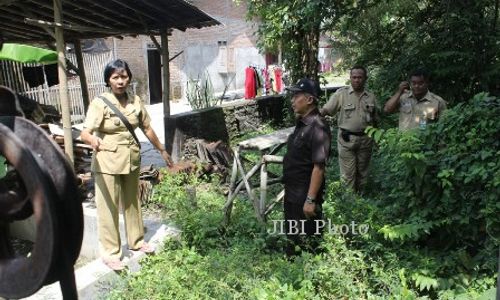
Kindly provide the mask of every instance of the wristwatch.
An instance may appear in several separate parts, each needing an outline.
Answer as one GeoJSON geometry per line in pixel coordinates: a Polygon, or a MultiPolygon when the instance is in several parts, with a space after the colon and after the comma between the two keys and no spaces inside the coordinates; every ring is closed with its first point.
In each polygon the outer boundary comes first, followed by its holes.
{"type": "Polygon", "coordinates": [[[308,196],[307,195],[306,200],[305,202],[309,204],[315,204],[316,202],[315,203],[315,198],[308,196]]]}

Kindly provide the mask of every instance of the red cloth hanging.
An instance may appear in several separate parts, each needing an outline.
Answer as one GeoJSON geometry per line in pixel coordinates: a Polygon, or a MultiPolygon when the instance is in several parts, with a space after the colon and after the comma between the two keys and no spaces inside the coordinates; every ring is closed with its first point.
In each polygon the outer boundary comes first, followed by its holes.
{"type": "Polygon", "coordinates": [[[255,71],[253,68],[247,67],[245,70],[245,99],[251,99],[255,98],[256,94],[256,90],[255,71]]]}
{"type": "Polygon", "coordinates": [[[264,69],[262,70],[265,84],[264,85],[265,89],[265,93],[266,95],[269,94],[272,89],[271,78],[270,80],[270,75],[267,69],[264,69]]]}
{"type": "Polygon", "coordinates": [[[275,68],[274,70],[275,74],[276,86],[276,92],[280,93],[282,90],[282,70],[279,68],[275,68]]]}

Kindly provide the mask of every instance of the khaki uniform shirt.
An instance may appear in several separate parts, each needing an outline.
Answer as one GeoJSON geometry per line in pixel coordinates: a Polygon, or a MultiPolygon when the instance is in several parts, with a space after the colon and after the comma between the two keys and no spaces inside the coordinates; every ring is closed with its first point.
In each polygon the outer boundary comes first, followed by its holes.
{"type": "Polygon", "coordinates": [[[374,126],[378,121],[378,114],[376,106],[376,99],[374,94],[365,90],[358,98],[351,86],[341,88],[333,94],[323,108],[324,111],[329,115],[335,115],[338,111],[338,127],[353,132],[363,132],[368,125],[374,126]]]}
{"type": "Polygon", "coordinates": [[[400,98],[400,105],[399,126],[400,130],[406,130],[417,127],[421,125],[425,126],[428,122],[436,121],[446,108],[446,102],[440,97],[428,91],[426,95],[418,101],[411,92],[405,92],[400,98]]]}
{"type": "MultiPolygon", "coordinates": [[[[117,115],[99,98],[95,98],[90,104],[84,124],[84,128],[88,129],[95,133],[103,141],[100,147],[101,151],[94,151],[92,161],[91,171],[109,174],[128,174],[140,167],[140,148],[136,143],[132,135],[117,115]]],[[[141,125],[141,128],[149,128],[151,120],[144,106],[144,104],[138,96],[131,96],[125,108],[121,106],[117,98],[111,92],[101,94],[119,109],[122,114],[126,117],[134,129],[141,125]]]]}

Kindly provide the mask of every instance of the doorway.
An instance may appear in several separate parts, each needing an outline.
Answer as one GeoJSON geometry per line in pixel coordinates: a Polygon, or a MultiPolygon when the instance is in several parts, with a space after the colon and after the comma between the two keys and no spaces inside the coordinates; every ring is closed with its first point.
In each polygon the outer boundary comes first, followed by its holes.
{"type": "Polygon", "coordinates": [[[150,104],[162,103],[162,90],[161,67],[162,67],[161,62],[161,56],[158,50],[153,46],[148,45],[147,53],[149,86],[150,104]]]}

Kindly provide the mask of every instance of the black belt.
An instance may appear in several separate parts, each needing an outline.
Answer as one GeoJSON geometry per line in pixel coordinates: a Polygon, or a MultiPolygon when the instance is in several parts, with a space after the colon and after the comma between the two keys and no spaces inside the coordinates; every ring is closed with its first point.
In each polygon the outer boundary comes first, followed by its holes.
{"type": "Polygon", "coordinates": [[[366,135],[364,131],[362,132],[354,132],[341,128],[340,127],[341,133],[341,135],[344,141],[348,142],[350,141],[350,137],[351,135],[360,136],[364,136],[366,135]]]}

